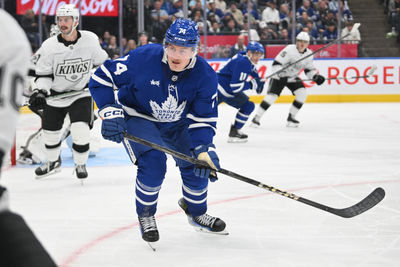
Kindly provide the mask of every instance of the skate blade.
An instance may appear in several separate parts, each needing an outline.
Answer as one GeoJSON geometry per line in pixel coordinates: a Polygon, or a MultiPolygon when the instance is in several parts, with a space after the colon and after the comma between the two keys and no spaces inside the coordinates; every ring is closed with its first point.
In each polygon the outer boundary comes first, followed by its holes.
{"type": "Polygon", "coordinates": [[[249,140],[247,138],[245,139],[241,139],[233,137],[231,137],[228,139],[228,143],[245,143],[249,140]]]}
{"type": "Polygon", "coordinates": [[[57,173],[61,171],[61,168],[56,168],[58,169],[55,169],[46,174],[38,176],[38,175],[35,176],[36,180],[37,178],[38,180],[43,178],[57,173]]]}
{"type": "Polygon", "coordinates": [[[218,235],[230,235],[228,234],[230,233],[225,230],[218,232],[214,232],[204,228],[193,226],[195,229],[195,231],[203,233],[218,235]]]}
{"type": "Polygon", "coordinates": [[[156,252],[156,249],[155,242],[147,242],[148,246],[155,252],[156,252]]]}
{"type": "Polygon", "coordinates": [[[254,128],[258,128],[261,126],[259,125],[254,123],[250,123],[249,126],[249,127],[254,128]]]}
{"type": "Polygon", "coordinates": [[[298,123],[288,122],[287,122],[286,126],[290,128],[295,128],[299,127],[299,124],[298,123]]]}

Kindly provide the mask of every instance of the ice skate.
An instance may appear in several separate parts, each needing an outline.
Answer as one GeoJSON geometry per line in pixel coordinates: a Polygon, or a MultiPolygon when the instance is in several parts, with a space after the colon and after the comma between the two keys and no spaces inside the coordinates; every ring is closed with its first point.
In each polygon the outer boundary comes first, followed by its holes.
{"type": "Polygon", "coordinates": [[[140,229],[142,235],[142,239],[147,242],[154,252],[156,249],[153,243],[159,240],[159,234],[154,216],[144,217],[142,217],[138,216],[139,223],[140,229]]]}
{"type": "Polygon", "coordinates": [[[247,135],[242,133],[239,129],[236,128],[232,125],[230,129],[228,142],[231,143],[243,143],[248,141],[248,137],[247,135]]]}
{"type": "Polygon", "coordinates": [[[225,229],[226,225],[224,221],[216,217],[211,216],[207,214],[205,214],[198,216],[193,217],[189,212],[186,204],[184,199],[182,197],[178,202],[179,206],[184,210],[187,216],[189,224],[190,224],[194,227],[196,231],[214,234],[224,235],[228,235],[229,234],[225,229]]]}
{"type": "Polygon", "coordinates": [[[256,128],[260,127],[260,121],[258,120],[254,117],[251,121],[249,125],[249,127],[256,128]]]}
{"type": "Polygon", "coordinates": [[[76,164],[74,170],[75,173],[78,179],[84,179],[88,177],[88,175],[85,164],[79,165],[76,164]]]}
{"type": "Polygon", "coordinates": [[[39,179],[56,173],[61,171],[61,158],[59,157],[57,161],[52,162],[48,161],[43,164],[35,170],[36,178],[39,179]]]}
{"type": "Polygon", "coordinates": [[[295,119],[294,118],[291,114],[289,114],[287,120],[287,125],[285,126],[289,127],[293,127],[294,128],[299,126],[299,121],[295,119]]]}
{"type": "Polygon", "coordinates": [[[23,164],[30,165],[34,164],[34,161],[32,157],[33,156],[31,152],[27,150],[23,147],[23,151],[19,154],[19,158],[17,160],[18,163],[23,164]]]}

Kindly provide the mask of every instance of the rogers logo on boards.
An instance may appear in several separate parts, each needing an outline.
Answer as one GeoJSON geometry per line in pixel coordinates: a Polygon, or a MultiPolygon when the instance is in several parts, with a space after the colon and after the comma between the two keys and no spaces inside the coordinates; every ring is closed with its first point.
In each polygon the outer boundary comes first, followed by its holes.
{"type": "MultiPolygon", "coordinates": [[[[86,16],[118,16],[118,0],[54,0],[42,0],[42,13],[48,15],[55,15],[57,9],[60,5],[69,4],[74,4],[78,9],[80,1],[80,9],[81,15],[86,16]]],[[[40,0],[17,0],[17,14],[22,15],[29,9],[33,9],[36,15],[39,13],[40,4],[40,0]]]]}

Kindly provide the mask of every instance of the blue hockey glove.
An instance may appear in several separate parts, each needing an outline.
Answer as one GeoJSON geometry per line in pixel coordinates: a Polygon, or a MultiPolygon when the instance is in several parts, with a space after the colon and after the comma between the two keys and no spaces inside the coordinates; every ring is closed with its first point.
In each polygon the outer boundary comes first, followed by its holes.
{"type": "Polygon", "coordinates": [[[99,114],[102,119],[102,127],[101,132],[104,139],[112,141],[119,143],[123,140],[123,133],[126,129],[126,123],[124,117],[123,110],[120,105],[113,104],[111,105],[107,105],[100,110],[99,114]]]}
{"type": "Polygon", "coordinates": [[[265,82],[261,81],[261,79],[256,79],[257,85],[256,93],[257,92],[259,94],[263,92],[265,82]]]}
{"type": "Polygon", "coordinates": [[[29,104],[31,108],[36,110],[40,109],[43,109],[46,105],[46,100],[47,92],[44,90],[38,89],[33,92],[29,99],[29,104]]]}
{"type": "Polygon", "coordinates": [[[324,83],[325,79],[325,77],[321,75],[317,74],[313,76],[313,81],[314,81],[318,84],[316,85],[320,85],[324,83]]]}
{"type": "Polygon", "coordinates": [[[197,147],[193,150],[193,153],[194,157],[198,159],[206,162],[210,167],[211,168],[208,168],[204,166],[198,166],[200,165],[195,166],[194,171],[195,175],[198,177],[207,179],[209,178],[211,182],[215,182],[218,179],[215,170],[220,170],[219,159],[215,151],[215,147],[212,143],[207,145],[201,145],[197,147]]]}

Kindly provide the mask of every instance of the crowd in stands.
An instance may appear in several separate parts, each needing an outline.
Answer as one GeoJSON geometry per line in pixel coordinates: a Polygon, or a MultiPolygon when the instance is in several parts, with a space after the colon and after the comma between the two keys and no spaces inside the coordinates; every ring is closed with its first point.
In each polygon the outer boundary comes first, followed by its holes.
{"type": "MultiPolygon", "coordinates": [[[[344,32],[348,31],[353,26],[353,17],[346,0],[295,0],[296,7],[292,7],[293,0],[236,0],[232,1],[224,0],[188,0],[189,18],[197,22],[202,35],[206,30],[208,35],[247,35],[250,31],[250,39],[258,41],[264,45],[273,44],[288,44],[292,42],[292,30],[295,29],[295,35],[302,30],[308,32],[311,38],[311,44],[324,44],[338,38],[338,23],[340,19],[344,32]],[[203,3],[207,4],[207,10],[205,15],[203,3]],[[294,28],[291,19],[295,15],[294,28]]],[[[123,45],[122,55],[138,46],[151,42],[162,42],[166,30],[175,19],[183,16],[183,0],[144,0],[145,17],[145,32],[138,34],[129,34],[136,25],[136,20],[124,20],[124,36],[131,36],[122,39],[123,45]]],[[[21,24],[25,30],[34,49],[38,46],[37,25],[33,12],[27,12],[21,20],[21,24]]],[[[106,31],[100,36],[102,47],[107,50],[112,59],[121,54],[116,36],[106,31]]],[[[356,43],[360,41],[359,33],[348,38],[343,42],[356,43]]],[[[45,40],[49,30],[49,25],[44,22],[43,40],[45,40]]],[[[231,51],[223,51],[222,57],[231,55],[231,51]]],[[[400,0],[390,0],[396,2],[400,2],[400,0]]]]}
{"type": "Polygon", "coordinates": [[[381,0],[381,2],[384,6],[385,10],[385,12],[388,16],[388,21],[391,27],[391,32],[388,33],[388,37],[396,38],[398,43],[400,43],[400,0],[381,0]]]}

